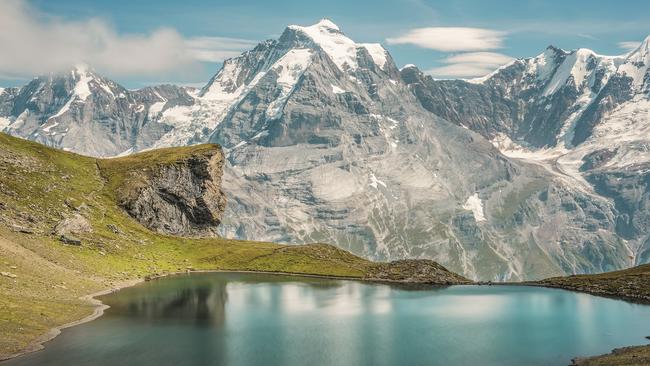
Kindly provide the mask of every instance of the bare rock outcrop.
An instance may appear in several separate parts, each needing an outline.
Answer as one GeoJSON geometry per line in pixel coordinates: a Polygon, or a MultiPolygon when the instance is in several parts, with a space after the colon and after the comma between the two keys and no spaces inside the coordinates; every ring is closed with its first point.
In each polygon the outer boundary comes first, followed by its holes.
{"type": "Polygon", "coordinates": [[[224,162],[224,154],[219,146],[211,144],[185,148],[180,154],[178,149],[163,149],[122,158],[106,160],[99,164],[105,176],[112,180],[118,180],[118,204],[128,212],[131,216],[150,229],[166,234],[193,237],[207,237],[216,236],[216,228],[220,223],[226,204],[226,198],[221,188],[222,171],[224,162]]]}

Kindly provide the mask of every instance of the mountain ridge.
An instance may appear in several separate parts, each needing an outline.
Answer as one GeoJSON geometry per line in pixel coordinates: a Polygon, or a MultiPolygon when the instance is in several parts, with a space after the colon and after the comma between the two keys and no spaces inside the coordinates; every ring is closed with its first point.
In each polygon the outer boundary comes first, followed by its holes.
{"type": "MultiPolygon", "coordinates": [[[[479,113],[476,124],[462,125],[460,109],[431,109],[454,107],[453,87],[503,97],[504,93],[481,84],[458,81],[430,81],[445,98],[433,93],[430,105],[414,86],[419,83],[424,94],[430,84],[410,66],[399,70],[388,53],[378,47],[354,43],[327,20],[309,27],[289,26],[278,40],[263,41],[252,50],[225,61],[223,67],[199,92],[172,88],[169,92],[173,98],[157,98],[155,89],[148,94],[132,90],[134,102],[118,116],[134,115],[113,126],[123,145],[105,143],[117,139],[106,134],[94,145],[83,137],[68,147],[56,140],[46,140],[52,145],[92,154],[99,146],[115,155],[166,146],[213,142],[224,146],[226,163],[224,185],[229,198],[228,212],[219,232],[226,237],[251,238],[293,243],[322,241],[334,243],[357,254],[376,259],[432,258],[474,279],[521,279],[620,269],[644,259],[623,238],[616,203],[601,193],[580,173],[565,174],[534,159],[523,159],[495,142],[494,136],[511,130],[516,123],[507,119],[493,121],[479,113]]],[[[562,129],[541,115],[546,112],[543,106],[535,108],[542,114],[527,125],[537,131],[547,131],[546,126],[562,129]]],[[[553,93],[562,105],[570,105],[577,100],[576,93],[561,87],[553,93]]],[[[552,133],[529,133],[531,140],[541,143],[552,138],[552,133]]],[[[36,140],[34,130],[9,128],[12,133],[36,140]]],[[[504,111],[518,104],[505,99],[504,111]]],[[[516,70],[501,69],[507,74],[522,71],[515,61],[516,70]]],[[[511,143],[518,152],[517,136],[513,135],[511,143]]],[[[8,102],[0,97],[0,108],[8,102]]],[[[67,123],[82,125],[73,119],[67,123]]],[[[91,125],[100,119],[91,118],[91,125]]],[[[556,113],[568,113],[561,108],[556,113]]]]}

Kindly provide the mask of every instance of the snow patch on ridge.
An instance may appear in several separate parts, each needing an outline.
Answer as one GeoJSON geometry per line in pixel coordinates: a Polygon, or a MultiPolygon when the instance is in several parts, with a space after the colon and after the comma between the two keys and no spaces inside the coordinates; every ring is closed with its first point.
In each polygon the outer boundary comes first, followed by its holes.
{"type": "Polygon", "coordinates": [[[79,79],[75,86],[74,91],[74,95],[78,96],[80,100],[85,101],[91,94],[89,83],[94,78],[89,74],[88,69],[84,66],[78,66],[74,72],[72,73],[76,73],[79,79]]]}
{"type": "Polygon", "coordinates": [[[346,91],[337,86],[333,84],[331,84],[333,94],[342,94],[346,92],[346,91]]]}
{"type": "Polygon", "coordinates": [[[160,101],[162,102],[157,102],[152,104],[149,108],[148,114],[149,118],[151,118],[157,115],[161,112],[167,101],[160,101]]]}
{"type": "Polygon", "coordinates": [[[312,50],[306,49],[292,49],[276,62],[272,69],[278,74],[277,81],[277,85],[281,87],[281,93],[279,97],[268,105],[266,112],[267,119],[275,119],[280,116],[285,103],[293,91],[299,79],[311,63],[312,50]]]}
{"type": "Polygon", "coordinates": [[[373,187],[374,189],[378,189],[378,185],[380,185],[384,187],[385,188],[387,187],[386,183],[380,180],[376,177],[374,173],[370,173],[370,181],[369,186],[373,187]]]}
{"type": "Polygon", "coordinates": [[[387,61],[387,53],[385,49],[381,45],[377,43],[364,43],[360,45],[365,48],[368,52],[376,65],[381,69],[383,69],[387,61]]]}
{"type": "Polygon", "coordinates": [[[487,220],[484,215],[483,206],[483,201],[479,198],[478,193],[474,193],[474,194],[470,196],[462,207],[464,209],[472,211],[474,217],[476,222],[482,222],[487,220]]]}
{"type": "MultiPolygon", "coordinates": [[[[71,106],[77,99],[82,102],[85,102],[88,97],[92,94],[91,92],[89,83],[94,79],[90,73],[85,65],[81,65],[72,70],[71,73],[73,78],[78,80],[75,86],[71,95],[65,105],[55,114],[48,118],[48,120],[59,117],[68,111],[71,106]]],[[[112,96],[113,94],[111,91],[110,93],[112,96]]]]}

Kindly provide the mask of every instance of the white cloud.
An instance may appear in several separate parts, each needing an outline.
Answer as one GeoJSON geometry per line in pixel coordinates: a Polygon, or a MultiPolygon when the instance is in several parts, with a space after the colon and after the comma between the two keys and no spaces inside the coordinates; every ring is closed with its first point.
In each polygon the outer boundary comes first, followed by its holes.
{"type": "Polygon", "coordinates": [[[641,44],[641,42],[635,41],[623,41],[625,42],[620,42],[618,43],[618,47],[624,50],[628,51],[632,51],[639,47],[641,44]]]}
{"type": "Polygon", "coordinates": [[[243,50],[252,48],[258,43],[255,41],[235,38],[221,37],[197,37],[188,40],[186,44],[190,51],[190,52],[194,59],[205,62],[219,62],[232,57],[238,56],[243,50]]]}
{"type": "Polygon", "coordinates": [[[503,54],[491,52],[473,52],[471,53],[465,53],[451,56],[446,59],[446,62],[451,63],[473,63],[480,64],[488,66],[500,66],[511,61],[513,58],[509,56],[503,54]]]}
{"type": "Polygon", "coordinates": [[[459,77],[463,78],[481,76],[488,74],[501,66],[513,60],[513,58],[504,54],[489,52],[471,52],[451,56],[446,58],[443,62],[447,65],[426,70],[425,72],[435,77],[448,78],[450,77],[455,78],[459,77]]]}
{"type": "Polygon", "coordinates": [[[474,64],[453,64],[455,65],[450,65],[433,68],[425,71],[425,73],[429,74],[435,77],[444,78],[463,78],[481,76],[489,74],[493,69],[485,67],[480,65],[474,64]]]}
{"type": "Polygon", "coordinates": [[[148,34],[118,34],[113,27],[104,21],[96,18],[78,21],[70,21],[42,14],[22,0],[0,0],[0,47],[3,55],[0,59],[0,73],[17,76],[28,76],[64,70],[75,64],[86,63],[98,70],[115,76],[136,75],[155,75],[180,70],[197,61],[220,61],[224,58],[233,56],[251,45],[250,41],[216,37],[206,37],[186,39],[173,29],[163,28],[155,30],[148,34]]]}
{"type": "Polygon", "coordinates": [[[386,39],[387,44],[412,44],[419,47],[444,52],[464,52],[462,53],[448,56],[442,61],[444,65],[424,71],[434,77],[449,78],[484,76],[513,59],[509,56],[499,53],[487,51],[503,48],[503,43],[507,34],[506,32],[481,28],[455,27],[428,27],[413,29],[401,36],[386,39]]]}
{"type": "Polygon", "coordinates": [[[400,36],[386,39],[387,44],[412,44],[422,48],[431,49],[446,52],[471,51],[480,51],[498,49],[503,47],[503,42],[506,32],[488,29],[479,28],[457,27],[428,27],[413,29],[400,36]]]}

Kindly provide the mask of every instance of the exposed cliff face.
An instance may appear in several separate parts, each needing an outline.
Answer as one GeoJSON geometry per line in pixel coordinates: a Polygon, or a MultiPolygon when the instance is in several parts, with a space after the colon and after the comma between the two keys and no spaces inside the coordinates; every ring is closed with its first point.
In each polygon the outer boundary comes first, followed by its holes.
{"type": "Polygon", "coordinates": [[[177,150],[164,150],[135,155],[136,159],[148,161],[153,160],[146,168],[132,165],[133,157],[104,160],[99,163],[102,173],[110,180],[117,181],[117,201],[131,216],[150,229],[167,234],[195,237],[216,236],[216,228],[220,223],[226,204],[226,198],[221,189],[221,184],[224,156],[219,145],[206,145],[199,152],[188,155],[177,154],[177,150]]]}

